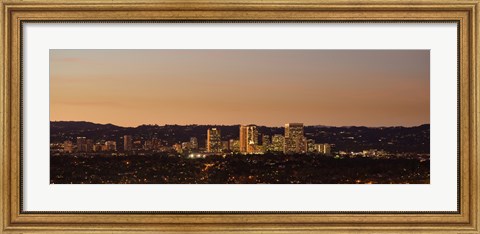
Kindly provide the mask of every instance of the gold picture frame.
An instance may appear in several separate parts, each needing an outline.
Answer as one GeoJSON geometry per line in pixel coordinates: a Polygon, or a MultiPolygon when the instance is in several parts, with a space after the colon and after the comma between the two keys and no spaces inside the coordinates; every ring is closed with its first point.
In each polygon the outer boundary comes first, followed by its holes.
{"type": "Polygon", "coordinates": [[[396,233],[400,232],[413,233],[479,233],[480,216],[479,201],[479,177],[480,171],[478,166],[480,85],[478,71],[479,1],[475,0],[416,0],[408,1],[396,0],[388,1],[366,0],[349,1],[339,0],[294,0],[286,1],[266,0],[219,1],[203,0],[194,1],[140,0],[114,0],[108,1],[88,0],[1,0],[2,62],[0,108],[2,129],[1,140],[1,233],[28,233],[32,232],[51,233],[113,233],[136,232],[154,233],[163,232],[197,232],[282,233],[286,232],[309,233],[396,233]],[[21,68],[21,36],[22,22],[65,21],[220,21],[353,21],[383,22],[394,21],[455,21],[459,27],[459,68],[459,159],[459,212],[404,212],[312,213],[304,212],[286,213],[280,212],[272,213],[200,212],[196,213],[102,212],[87,213],[83,212],[22,212],[21,136],[22,127],[21,114],[21,68]]]}

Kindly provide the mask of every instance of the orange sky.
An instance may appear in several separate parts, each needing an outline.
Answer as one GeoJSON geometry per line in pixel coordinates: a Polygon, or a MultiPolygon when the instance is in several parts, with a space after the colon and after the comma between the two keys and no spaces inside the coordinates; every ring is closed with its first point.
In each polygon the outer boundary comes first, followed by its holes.
{"type": "Polygon", "coordinates": [[[272,126],[281,126],[289,122],[302,122],[308,125],[355,126],[411,126],[429,123],[430,94],[429,85],[429,50],[423,50],[50,50],[50,112],[52,121],[89,121],[99,123],[111,123],[123,126],[135,126],[143,124],[252,124],[272,126]]]}

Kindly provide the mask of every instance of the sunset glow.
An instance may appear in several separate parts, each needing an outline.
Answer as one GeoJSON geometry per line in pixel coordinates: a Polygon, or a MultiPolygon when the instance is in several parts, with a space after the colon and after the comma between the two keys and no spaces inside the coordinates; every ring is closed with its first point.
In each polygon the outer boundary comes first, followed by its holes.
{"type": "Polygon", "coordinates": [[[51,121],[88,121],[98,123],[110,123],[122,126],[137,126],[143,124],[216,124],[253,124],[271,126],[281,126],[290,122],[301,122],[308,125],[351,126],[413,126],[430,123],[430,54],[428,50],[50,50],[50,107],[51,121]]]}

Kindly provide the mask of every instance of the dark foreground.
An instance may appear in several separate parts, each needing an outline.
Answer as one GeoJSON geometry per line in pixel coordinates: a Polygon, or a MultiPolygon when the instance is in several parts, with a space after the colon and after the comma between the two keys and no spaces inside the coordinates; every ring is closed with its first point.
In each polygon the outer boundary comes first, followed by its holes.
{"type": "Polygon", "coordinates": [[[149,156],[126,156],[122,157],[84,156],[51,156],[50,183],[55,184],[191,184],[254,184],[258,183],[271,184],[365,184],[369,183],[382,184],[430,184],[430,160],[422,161],[415,159],[385,159],[363,158],[335,158],[323,156],[294,155],[290,156],[280,155],[253,155],[249,156],[239,155],[228,156],[224,158],[220,156],[210,156],[205,158],[193,159],[155,155],[149,156]]]}

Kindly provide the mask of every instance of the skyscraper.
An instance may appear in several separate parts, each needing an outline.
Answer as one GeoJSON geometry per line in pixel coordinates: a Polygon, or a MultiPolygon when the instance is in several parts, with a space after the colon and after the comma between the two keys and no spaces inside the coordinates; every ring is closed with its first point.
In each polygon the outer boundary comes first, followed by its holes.
{"type": "Polygon", "coordinates": [[[229,147],[230,151],[235,152],[239,152],[240,150],[240,142],[239,140],[231,139],[229,141],[229,147]]]}
{"type": "Polygon", "coordinates": [[[64,152],[67,153],[72,153],[73,151],[73,145],[72,141],[67,141],[69,140],[65,141],[64,142],[63,146],[64,148],[64,152]]]}
{"type": "Polygon", "coordinates": [[[86,152],[93,152],[93,149],[94,143],[92,139],[87,139],[86,142],[86,152]]]}
{"type": "Polygon", "coordinates": [[[132,140],[132,136],[130,135],[125,135],[124,138],[124,151],[131,151],[133,146],[132,140]]]}
{"type": "Polygon", "coordinates": [[[208,152],[219,153],[222,151],[222,146],[220,130],[216,128],[212,128],[207,130],[207,150],[208,152]]]}
{"type": "Polygon", "coordinates": [[[258,130],[256,125],[241,125],[240,128],[240,140],[239,138],[240,144],[240,152],[245,153],[253,153],[257,152],[258,144],[258,130]]]}
{"type": "Polygon", "coordinates": [[[316,146],[318,153],[328,155],[332,154],[331,153],[331,145],[329,144],[316,144],[316,146]]]}
{"type": "Polygon", "coordinates": [[[262,143],[263,151],[266,152],[273,150],[271,148],[271,143],[270,136],[268,135],[262,135],[262,143]]]}
{"type": "Polygon", "coordinates": [[[285,124],[285,136],[284,153],[305,153],[305,143],[306,145],[304,134],[304,128],[303,123],[288,123],[290,124],[285,124]]]}
{"type": "Polygon", "coordinates": [[[86,137],[77,137],[77,151],[80,152],[86,152],[87,150],[87,142],[86,137]]]}
{"type": "Polygon", "coordinates": [[[146,140],[144,143],[143,149],[148,151],[153,149],[153,145],[152,140],[146,140]]]}
{"type": "Polygon", "coordinates": [[[276,134],[272,136],[272,151],[278,152],[282,152],[284,149],[284,136],[279,134],[276,134]]]}
{"type": "Polygon", "coordinates": [[[191,137],[190,140],[190,147],[193,149],[198,149],[198,141],[196,137],[191,137]]]}
{"type": "Polygon", "coordinates": [[[318,152],[317,147],[315,143],[315,140],[311,139],[307,139],[306,144],[307,142],[306,147],[306,152],[309,153],[314,153],[318,152]]]}
{"type": "Polygon", "coordinates": [[[245,153],[247,152],[247,126],[241,125],[240,127],[239,138],[240,152],[245,153]]]}
{"type": "Polygon", "coordinates": [[[270,137],[271,136],[263,134],[262,137],[262,145],[269,145],[271,144],[270,137]]]}

